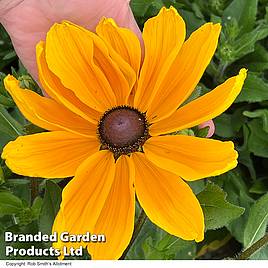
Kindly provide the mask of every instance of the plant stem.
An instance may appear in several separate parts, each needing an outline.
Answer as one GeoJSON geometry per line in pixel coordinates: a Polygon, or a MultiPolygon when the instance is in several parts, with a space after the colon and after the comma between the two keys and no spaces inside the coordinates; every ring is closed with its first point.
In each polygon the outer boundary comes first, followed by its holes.
{"type": "Polygon", "coordinates": [[[147,217],[143,209],[141,208],[140,214],[136,222],[134,227],[134,231],[132,237],[128,246],[125,250],[120,259],[120,260],[124,260],[131,247],[135,241],[139,234],[141,230],[143,225],[145,222],[147,217]]]}
{"type": "Polygon", "coordinates": [[[2,95],[0,95],[0,104],[5,106],[8,107],[14,107],[15,104],[14,103],[12,100],[2,95]]]}
{"type": "Polygon", "coordinates": [[[260,239],[247,249],[239,255],[236,259],[241,260],[246,260],[256,252],[260,249],[267,244],[268,244],[268,233],[260,239]]]}
{"type": "Polygon", "coordinates": [[[33,204],[33,202],[38,195],[39,179],[37,178],[30,178],[31,190],[31,204],[33,204]]]}
{"type": "Polygon", "coordinates": [[[219,70],[218,74],[215,76],[213,81],[216,86],[219,83],[221,83],[224,75],[224,73],[226,69],[229,65],[228,63],[220,63],[218,68],[219,70]]]}

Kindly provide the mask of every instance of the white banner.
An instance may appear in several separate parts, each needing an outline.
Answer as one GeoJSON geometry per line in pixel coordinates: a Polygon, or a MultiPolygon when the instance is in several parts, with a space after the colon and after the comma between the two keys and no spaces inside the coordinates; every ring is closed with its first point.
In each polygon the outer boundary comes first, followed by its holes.
{"type": "Polygon", "coordinates": [[[153,267],[176,268],[186,268],[190,267],[197,268],[215,268],[215,264],[219,268],[227,268],[236,267],[251,268],[256,265],[260,268],[264,267],[267,268],[268,266],[268,261],[244,261],[234,260],[236,261],[228,260],[210,260],[206,261],[202,260],[189,261],[185,260],[167,261],[162,260],[160,261],[156,260],[148,261],[141,260],[133,261],[132,260],[126,261],[89,261],[85,260],[79,261],[40,261],[31,260],[27,261],[0,261],[0,267],[6,268],[21,267],[65,267],[80,268],[84,267],[97,268],[103,267],[116,268],[125,268],[123,267],[132,268],[144,268],[142,267],[148,268],[148,265],[153,265],[153,267]]]}

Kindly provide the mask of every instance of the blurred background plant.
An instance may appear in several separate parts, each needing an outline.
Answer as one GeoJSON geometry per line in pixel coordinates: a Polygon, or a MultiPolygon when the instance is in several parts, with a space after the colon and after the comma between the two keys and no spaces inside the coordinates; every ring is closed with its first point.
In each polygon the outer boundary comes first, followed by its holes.
{"type": "MultiPolygon", "coordinates": [[[[268,34],[268,0],[131,0],[131,6],[137,21],[141,29],[147,19],[157,14],[161,7],[173,5],[186,21],[188,35],[205,22],[221,23],[223,27],[217,51],[203,77],[191,98],[193,99],[209,91],[229,77],[236,74],[241,67],[246,67],[249,71],[248,77],[241,93],[229,110],[214,120],[216,127],[215,135],[217,139],[233,141],[239,153],[239,164],[237,168],[223,175],[191,183],[191,187],[199,199],[204,211],[206,223],[206,231],[205,240],[200,243],[185,241],[169,235],[152,224],[149,220],[145,219],[143,227],[137,238],[125,255],[125,259],[213,259],[234,258],[242,251],[252,248],[252,245],[266,235],[268,222],[268,34]]],[[[3,233],[8,230],[17,233],[35,233],[39,231],[50,234],[52,224],[61,200],[61,191],[68,180],[53,180],[46,181],[41,178],[27,178],[13,174],[0,159],[0,230],[1,236],[0,259],[6,259],[4,248],[3,233]]],[[[8,35],[0,25],[0,151],[8,141],[14,140],[17,136],[43,131],[25,120],[4,88],[3,79],[9,72],[20,79],[21,86],[40,92],[38,87],[19,61],[13,48],[8,35]]],[[[247,256],[252,259],[268,259],[268,245],[247,256]]],[[[183,132],[205,137],[206,133],[195,128],[183,132]]],[[[17,247],[27,247],[31,245],[20,243],[12,246],[17,247]]],[[[49,247],[49,244],[36,243],[36,247],[49,247]]],[[[137,204],[137,216],[140,209],[137,204]]]]}

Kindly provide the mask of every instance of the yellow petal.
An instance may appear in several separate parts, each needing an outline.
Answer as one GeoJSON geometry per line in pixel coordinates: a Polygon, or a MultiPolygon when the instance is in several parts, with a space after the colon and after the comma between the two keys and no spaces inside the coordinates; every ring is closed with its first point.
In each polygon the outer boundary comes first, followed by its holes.
{"type": "Polygon", "coordinates": [[[138,108],[145,113],[150,105],[153,97],[156,92],[156,89],[166,75],[169,68],[176,57],[185,39],[185,23],[176,10],[177,9],[171,7],[170,9],[162,8],[157,16],[148,20],[144,25],[143,36],[145,47],[145,56],[134,101],[134,106],[138,108]]]}
{"type": "Polygon", "coordinates": [[[134,167],[128,156],[121,156],[117,161],[114,181],[104,206],[94,228],[92,233],[99,234],[105,234],[106,238],[106,243],[90,243],[87,248],[93,259],[101,259],[105,260],[112,259],[119,259],[128,245],[131,239],[134,227],[135,209],[135,193],[133,184],[135,172],[134,167]]]}
{"type": "Polygon", "coordinates": [[[105,41],[105,43],[109,50],[111,57],[118,65],[121,70],[124,74],[129,84],[129,88],[133,88],[137,78],[139,72],[141,59],[141,51],[140,42],[136,35],[131,31],[129,29],[118,27],[114,20],[109,18],[109,19],[104,18],[100,22],[96,29],[97,34],[105,41]]]}
{"type": "Polygon", "coordinates": [[[186,180],[195,180],[207,177],[219,175],[228,171],[236,166],[238,154],[234,149],[234,146],[232,142],[224,142],[211,139],[193,137],[189,136],[178,135],[176,136],[163,136],[153,137],[146,141],[144,147],[144,151],[148,159],[159,167],[169,171],[181,177],[186,180]]]}
{"type": "Polygon", "coordinates": [[[11,95],[20,110],[26,118],[34,124],[42,128],[49,130],[65,130],[81,135],[92,137],[96,137],[96,125],[91,124],[91,123],[77,115],[55,101],[51,99],[43,97],[32,91],[27,89],[21,89],[19,86],[19,81],[12,76],[8,75],[4,80],[5,87],[11,95]]]}
{"type": "Polygon", "coordinates": [[[234,101],[240,92],[242,88],[244,81],[246,77],[246,69],[241,69],[238,75],[229,79],[224,83],[219,86],[210,92],[199,98],[193,101],[179,109],[169,117],[159,122],[153,124],[150,128],[150,134],[154,136],[161,134],[170,133],[179,130],[192,127],[209,120],[214,118],[224,112],[234,101]]]}
{"type": "Polygon", "coordinates": [[[206,68],[210,62],[212,57],[214,54],[216,49],[221,28],[219,24],[214,25],[211,23],[207,23],[194,32],[183,45],[180,51],[170,67],[164,79],[158,84],[159,86],[156,94],[148,110],[147,115],[150,122],[156,122],[171,115],[190,95],[196,87],[206,68]]]}
{"type": "Polygon", "coordinates": [[[106,242],[98,243],[90,243],[86,242],[78,243],[72,243],[58,242],[53,244],[54,248],[62,249],[63,246],[78,248],[80,245],[87,248],[93,259],[119,259],[131,239],[134,226],[135,209],[134,176],[135,169],[128,156],[122,156],[114,163],[113,154],[107,151],[100,151],[85,161],[79,168],[74,179],[67,185],[63,192],[61,208],[54,222],[53,231],[60,233],[63,231],[75,234],[83,234],[87,232],[98,235],[105,234],[106,242]]]}
{"type": "Polygon", "coordinates": [[[169,233],[186,240],[195,240],[198,242],[204,239],[204,219],[201,207],[198,201],[194,195],[190,187],[178,177],[175,175],[158,167],[149,161],[145,154],[139,153],[131,154],[136,168],[135,183],[135,187],[137,196],[140,203],[145,212],[151,221],[169,233]]]}
{"type": "Polygon", "coordinates": [[[114,181],[115,173],[115,167],[116,167],[113,155],[111,152],[103,150],[98,152],[91,156],[82,163],[78,169],[74,177],[63,190],[61,208],[65,221],[65,230],[74,234],[85,234],[87,231],[92,232],[104,206],[114,181]]]}
{"type": "Polygon", "coordinates": [[[92,109],[79,100],[73,92],[65,87],[63,85],[57,76],[52,73],[48,68],[45,56],[45,43],[41,40],[36,47],[36,54],[37,62],[39,73],[39,79],[41,83],[43,88],[49,96],[58,102],[62,104],[73,112],[79,115],[83,118],[94,124],[97,123],[101,115],[100,113],[92,109]]]}
{"type": "Polygon", "coordinates": [[[100,69],[94,62],[94,46],[92,37],[79,28],[67,23],[63,23],[61,24],[54,24],[48,32],[46,40],[46,59],[50,70],[59,77],[63,85],[74,92],[78,98],[90,107],[101,112],[105,111],[109,107],[116,105],[116,100],[113,92],[105,76],[100,69]]]}
{"type": "Polygon", "coordinates": [[[66,232],[65,225],[65,220],[64,215],[61,209],[60,209],[54,221],[54,223],[52,229],[52,233],[57,232],[58,240],[52,244],[53,248],[58,249],[62,255],[58,256],[58,259],[63,260],[65,257],[64,253],[66,252],[69,254],[70,254],[70,250],[71,248],[76,249],[80,248],[80,246],[85,247],[85,243],[83,242],[63,242],[60,238],[61,234],[65,232],[66,232]],[[65,251],[63,251],[63,247],[65,247],[65,251]]]}
{"type": "Polygon", "coordinates": [[[6,165],[14,172],[21,175],[33,177],[54,178],[63,178],[73,176],[79,165],[87,158],[99,150],[99,143],[97,138],[86,138],[82,136],[63,131],[56,131],[54,132],[48,132],[19,137],[14,141],[8,143],[3,149],[2,158],[6,160],[6,165]]]}
{"type": "Polygon", "coordinates": [[[91,35],[93,39],[94,45],[94,59],[96,64],[101,70],[105,76],[110,86],[111,87],[116,98],[116,105],[125,105],[128,99],[128,97],[131,91],[131,86],[127,78],[123,73],[120,68],[120,62],[121,61],[117,62],[110,56],[110,52],[102,39],[95,34],[87,31],[87,33],[91,35]]]}
{"type": "Polygon", "coordinates": [[[64,246],[69,246],[69,244],[66,245],[59,237],[60,237],[61,233],[65,232],[65,223],[62,211],[60,210],[59,210],[55,219],[54,222],[52,229],[52,233],[54,233],[56,232],[58,237],[57,241],[52,244],[53,248],[58,249],[61,251],[61,255],[57,258],[61,260],[65,259],[64,258],[63,249],[64,246]]]}
{"type": "Polygon", "coordinates": [[[90,32],[85,29],[65,21],[63,24],[55,24],[48,33],[46,41],[46,57],[49,68],[53,73],[59,77],[64,86],[70,89],[76,94],[78,98],[90,107],[101,112],[103,112],[116,105],[122,104],[124,95],[130,91],[128,83],[118,66],[112,60],[109,55],[109,52],[103,41],[96,35],[90,32]]]}

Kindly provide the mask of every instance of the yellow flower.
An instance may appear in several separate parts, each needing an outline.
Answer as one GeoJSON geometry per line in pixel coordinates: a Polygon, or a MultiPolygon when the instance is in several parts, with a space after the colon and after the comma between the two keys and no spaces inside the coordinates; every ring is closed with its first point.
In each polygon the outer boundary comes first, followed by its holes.
{"type": "MultiPolygon", "coordinates": [[[[49,132],[20,137],[5,146],[2,156],[13,172],[27,176],[50,178],[74,177],[63,190],[61,207],[53,227],[53,231],[66,231],[72,234],[82,234],[88,232],[106,235],[106,243],[74,243],[75,247],[82,245],[87,248],[93,259],[116,259],[120,257],[130,241],[133,232],[135,208],[135,196],[151,221],[171,234],[187,240],[202,241],[204,236],[204,218],[199,202],[186,182],[224,173],[237,165],[237,153],[232,142],[223,142],[210,139],[179,135],[165,135],[173,132],[195,126],[220,114],[230,106],[241,90],[247,72],[243,68],[237,76],[231,78],[212,91],[182,107],[182,104],[192,93],[215,52],[221,28],[219,24],[208,23],[199,28],[185,42],[185,23],[174,8],[163,8],[157,16],[148,20],[145,24],[143,34],[145,50],[142,63],[140,41],[130,30],[118,27],[112,19],[103,19],[97,27],[95,34],[69,22],[54,25],[47,34],[46,42],[40,42],[37,46],[37,60],[40,82],[51,98],[42,97],[32,91],[19,88],[19,83],[14,77],[8,76],[4,81],[7,89],[26,118],[49,132]]],[[[53,246],[60,247],[65,243],[58,242],[53,246]]]]}

